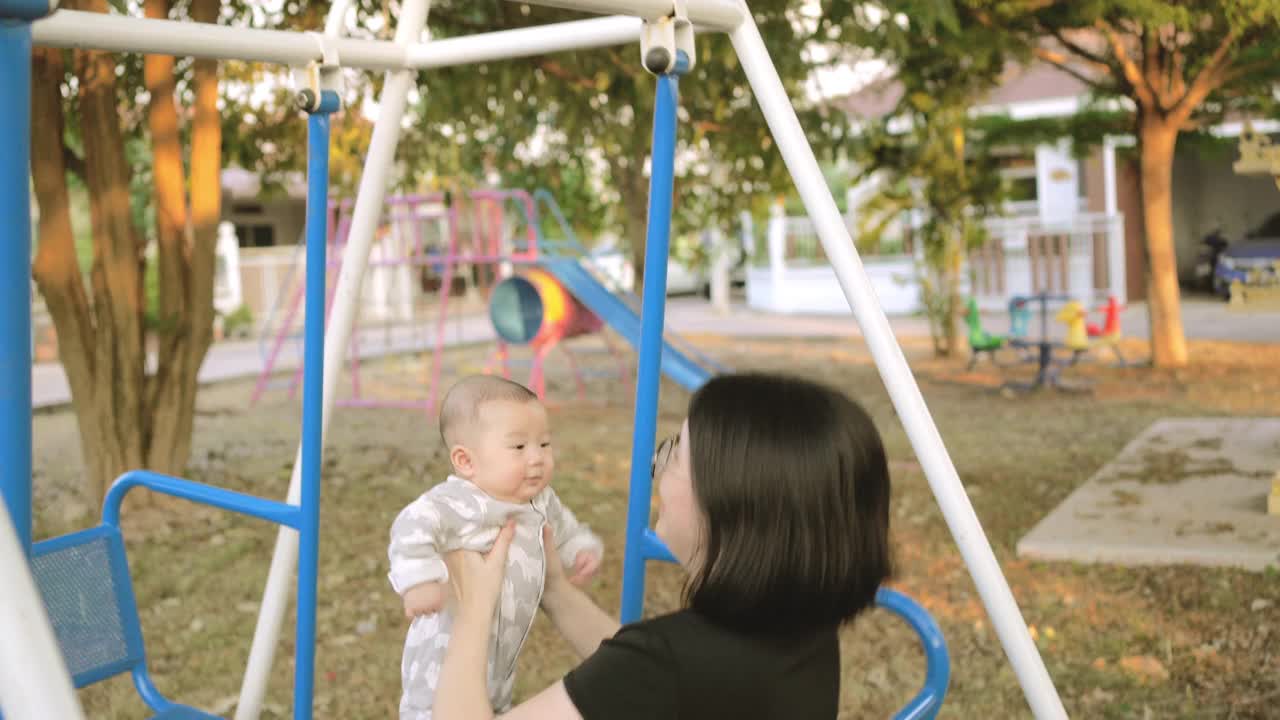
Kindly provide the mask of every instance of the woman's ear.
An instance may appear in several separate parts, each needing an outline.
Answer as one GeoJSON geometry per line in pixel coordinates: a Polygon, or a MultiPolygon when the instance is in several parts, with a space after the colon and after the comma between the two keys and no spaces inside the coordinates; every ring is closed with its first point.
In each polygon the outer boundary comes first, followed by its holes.
{"type": "Polygon", "coordinates": [[[454,471],[463,478],[470,479],[474,472],[474,461],[471,452],[463,446],[459,445],[455,445],[450,448],[449,458],[454,471]]]}

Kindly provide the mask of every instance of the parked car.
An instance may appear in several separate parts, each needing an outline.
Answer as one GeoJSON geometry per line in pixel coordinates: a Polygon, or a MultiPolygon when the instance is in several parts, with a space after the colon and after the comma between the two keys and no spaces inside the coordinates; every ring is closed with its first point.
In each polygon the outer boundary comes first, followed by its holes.
{"type": "MultiPolygon", "coordinates": [[[[1214,292],[1225,299],[1230,298],[1230,284],[1235,281],[1245,282],[1253,271],[1275,274],[1280,258],[1280,213],[1276,213],[1255,229],[1247,233],[1242,241],[1228,245],[1219,255],[1214,275],[1214,292]]],[[[1280,278],[1273,278],[1279,282],[1280,278]]]]}

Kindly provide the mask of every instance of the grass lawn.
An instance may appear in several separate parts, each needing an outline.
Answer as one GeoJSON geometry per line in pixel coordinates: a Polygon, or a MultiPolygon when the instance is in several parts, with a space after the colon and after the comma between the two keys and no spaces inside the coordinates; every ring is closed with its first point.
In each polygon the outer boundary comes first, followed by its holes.
{"type": "MultiPolygon", "coordinates": [[[[1095,382],[1092,394],[1043,393],[1011,397],[991,389],[998,376],[988,365],[966,374],[963,360],[934,361],[922,344],[905,348],[956,466],[1072,718],[1273,718],[1280,715],[1280,588],[1276,575],[1182,567],[1141,569],[1020,562],[1013,553],[1016,540],[1155,419],[1172,416],[1276,415],[1280,393],[1280,347],[1192,343],[1193,366],[1177,373],[1090,365],[1073,373],[1095,382]]],[[[387,527],[401,507],[447,472],[433,420],[404,410],[340,409],[333,419],[325,460],[316,699],[317,718],[394,718],[399,694],[399,661],[405,624],[386,576],[387,527]]],[[[190,704],[229,715],[238,691],[276,532],[260,522],[136,495],[124,507],[125,528],[154,679],[165,694],[190,704]]],[[[875,370],[861,343],[849,341],[753,341],[704,338],[700,344],[735,367],[783,369],[837,383],[863,402],[877,419],[891,453],[894,485],[893,530],[899,572],[894,584],[926,605],[944,629],[952,655],[953,677],[943,718],[1030,718],[1022,693],[875,370]]],[[[591,592],[607,608],[618,607],[633,398],[629,385],[605,378],[590,380],[586,400],[577,399],[555,355],[550,376],[558,459],[555,485],[566,502],[605,538],[608,557],[591,592]]],[[[279,395],[250,410],[248,382],[210,386],[201,395],[190,477],[197,480],[278,499],[286,490],[299,431],[299,409],[279,395]]],[[[924,673],[912,633],[886,613],[875,612],[845,630],[841,718],[887,717],[914,692],[924,673]]],[[[76,495],[78,448],[73,416],[63,409],[36,416],[37,535],[45,536],[88,524],[76,495]]],[[[574,663],[563,643],[540,618],[522,657],[517,695],[523,697],[560,677],[574,663]]],[[[82,693],[91,718],[139,718],[145,713],[127,678],[117,678],[82,693]]],[[[290,717],[292,641],[287,634],[279,646],[266,717],[290,717]]],[[[677,607],[681,577],[676,567],[652,565],[646,611],[653,614],[677,607]]],[[[361,366],[382,375],[381,391],[405,394],[423,371],[417,361],[399,359],[361,366]]],[[[676,387],[665,387],[658,432],[677,429],[688,396],[676,387]]],[[[456,371],[477,368],[488,347],[452,350],[448,364],[456,371]]],[[[606,365],[604,358],[582,358],[590,365],[606,365]]]]}

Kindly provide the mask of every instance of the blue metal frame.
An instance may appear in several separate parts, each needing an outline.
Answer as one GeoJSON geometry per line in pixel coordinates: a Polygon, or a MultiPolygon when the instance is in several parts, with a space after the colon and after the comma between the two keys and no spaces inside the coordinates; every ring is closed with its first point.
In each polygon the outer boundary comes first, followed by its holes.
{"type": "Polygon", "coordinates": [[[137,487],[266,520],[300,530],[302,541],[300,553],[297,664],[295,676],[295,718],[309,718],[311,714],[314,670],[315,599],[318,525],[319,459],[319,427],[317,422],[308,437],[306,433],[307,423],[304,415],[304,457],[302,506],[295,506],[149,471],[134,471],[124,474],[113,483],[104,502],[102,524],[86,530],[40,542],[34,547],[34,555],[38,556],[105,538],[109,544],[109,559],[128,650],[128,659],[79,674],[72,679],[78,689],[131,669],[135,686],[143,700],[156,712],[188,707],[175,704],[158,692],[147,672],[144,645],[119,524],[121,506],[128,492],[137,487]],[[301,564],[308,554],[312,560],[309,571],[301,564]],[[305,465],[308,451],[315,455],[312,465],[305,465]],[[311,526],[307,527],[308,509],[314,517],[311,526]],[[310,640],[304,635],[309,620],[310,640]],[[309,579],[310,593],[305,592],[309,579]]]}
{"type": "Polygon", "coordinates": [[[646,561],[653,545],[643,542],[649,521],[651,493],[650,459],[654,451],[663,339],[664,317],[674,179],[674,158],[677,135],[678,81],[675,75],[660,75],[657,79],[657,93],[654,116],[651,173],[641,316],[641,334],[638,352],[638,371],[627,520],[620,619],[623,624],[638,620],[642,611],[646,561]]]}
{"type": "Polygon", "coordinates": [[[118,528],[121,503],[129,490],[139,486],[167,495],[265,520],[296,529],[300,527],[300,509],[296,506],[179,478],[148,471],[133,471],[123,474],[113,483],[106,496],[103,509],[103,523],[118,528]]]}
{"type": "Polygon", "coordinates": [[[894,715],[894,720],[932,720],[941,708],[948,688],[950,675],[950,661],[945,639],[939,627],[926,610],[906,595],[891,589],[882,587],[877,594],[878,606],[896,614],[906,621],[917,634],[926,658],[926,677],[921,690],[904,708],[894,715]]]}
{"type": "MultiPolygon", "coordinates": [[[[7,20],[30,21],[37,20],[50,14],[57,7],[57,0],[0,0],[0,24],[7,20]]],[[[8,96],[8,101],[14,101],[16,96],[8,96]]],[[[5,65],[7,71],[14,66],[5,65]]]]}
{"type": "Polygon", "coordinates": [[[147,670],[144,642],[121,532],[118,526],[118,511],[120,502],[129,489],[139,486],[198,501],[192,494],[185,494],[172,482],[175,478],[140,472],[123,476],[113,485],[112,492],[116,497],[114,506],[104,509],[103,524],[81,531],[36,543],[31,556],[37,557],[104,539],[107,543],[107,559],[115,592],[115,606],[124,636],[126,655],[124,659],[76,674],[72,679],[74,686],[79,689],[129,671],[136,689],[145,703],[157,713],[181,709],[189,712],[188,716],[213,717],[188,706],[177,704],[164,697],[155,686],[147,670]]]}
{"type": "MultiPolygon", "coordinates": [[[[43,542],[35,548],[40,555],[106,537],[129,660],[108,664],[74,678],[78,688],[131,669],[135,686],[143,700],[158,713],[179,709],[204,717],[213,717],[171,702],[160,694],[147,674],[143,639],[119,526],[120,509],[126,494],[135,486],[262,519],[299,530],[300,541],[298,576],[294,703],[294,718],[311,720],[313,707],[318,559],[320,482],[322,451],[323,349],[324,344],[330,115],[342,106],[336,92],[323,91],[317,108],[309,111],[305,322],[300,504],[296,506],[148,471],[132,471],[118,478],[108,492],[103,509],[103,525],[43,542]]],[[[4,489],[6,503],[23,502],[29,538],[30,488],[30,302],[29,293],[30,243],[28,177],[26,161],[30,153],[25,151],[0,158],[0,203],[21,198],[20,208],[0,207],[29,221],[24,224],[13,222],[8,227],[26,227],[20,242],[10,237],[3,247],[23,249],[25,262],[4,263],[0,257],[0,273],[16,267],[21,283],[8,283],[21,289],[21,302],[9,302],[25,317],[25,331],[15,314],[0,306],[0,341],[17,333],[26,343],[0,343],[0,373],[8,372],[19,389],[18,375],[25,379],[26,392],[19,397],[0,396],[0,434],[8,423],[26,429],[24,454],[20,432],[0,438],[0,451],[27,458],[24,474],[14,473],[15,465],[5,464],[4,489]],[[13,358],[15,347],[23,357],[13,358]],[[20,156],[25,162],[10,162],[20,156]]],[[[27,125],[13,128],[14,139],[29,139],[29,112],[0,113],[0,132],[19,115],[27,118],[27,125]]],[[[16,38],[25,41],[25,55],[11,64],[30,70],[30,29],[16,38]]],[[[4,91],[11,75],[0,76],[0,92],[4,91]]],[[[6,33],[13,27],[0,22],[0,32],[6,33]]],[[[12,55],[11,42],[0,47],[12,55]]],[[[29,78],[22,98],[29,98],[29,78]]]]}
{"type": "MultiPolygon", "coordinates": [[[[654,451],[666,291],[666,272],[670,238],[678,100],[678,76],[688,67],[688,59],[680,54],[674,74],[658,75],[653,130],[652,164],[643,292],[641,303],[641,331],[624,561],[620,620],[624,624],[638,620],[642,612],[647,559],[675,562],[676,559],[648,525],[652,487],[649,462],[654,451]]],[[[903,618],[917,632],[927,659],[926,679],[920,692],[894,716],[894,720],[932,720],[941,707],[949,684],[950,666],[945,640],[936,623],[924,609],[907,596],[883,587],[877,594],[877,604],[903,618]]],[[[558,211],[552,198],[549,206],[558,211]]]]}
{"type": "Polygon", "coordinates": [[[111,574],[116,590],[116,603],[123,614],[121,625],[124,631],[127,657],[117,662],[105,664],[97,668],[79,673],[72,677],[73,685],[78,689],[101,681],[132,669],[136,676],[138,665],[145,665],[144,648],[136,611],[136,604],[130,580],[121,537],[118,528],[106,525],[99,525],[85,530],[36,543],[32,549],[32,559],[104,539],[108,541],[108,559],[111,574]]]}
{"type": "Polygon", "coordinates": [[[301,482],[294,703],[295,720],[310,720],[313,712],[320,494],[320,476],[322,456],[322,430],[328,200],[330,115],[341,107],[340,99],[335,92],[326,90],[321,93],[319,107],[310,113],[308,128],[308,185],[306,231],[307,272],[305,290],[304,362],[301,459],[301,482]]]}
{"type": "Polygon", "coordinates": [[[31,310],[31,259],[32,235],[29,180],[31,108],[31,24],[6,20],[15,17],[27,18],[43,16],[29,13],[38,3],[7,0],[0,4],[0,93],[10,108],[0,114],[0,135],[9,147],[0,157],[0,218],[4,218],[0,236],[0,461],[0,488],[22,548],[29,554],[31,547],[31,491],[32,465],[31,384],[32,349],[31,310]]]}

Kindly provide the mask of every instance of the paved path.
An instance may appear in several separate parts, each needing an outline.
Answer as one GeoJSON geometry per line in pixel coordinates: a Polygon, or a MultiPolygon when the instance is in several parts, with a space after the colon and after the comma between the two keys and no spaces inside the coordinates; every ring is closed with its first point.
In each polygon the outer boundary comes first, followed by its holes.
{"type": "MultiPolygon", "coordinates": [[[[728,314],[719,314],[701,298],[681,297],[669,300],[666,326],[676,333],[690,335],[705,334],[766,337],[861,337],[861,331],[852,316],[788,316],[751,311],[739,298],[728,314]]],[[[1189,339],[1280,343],[1280,314],[1230,311],[1224,302],[1188,298],[1183,305],[1184,325],[1189,339]]],[[[198,376],[201,383],[256,377],[262,369],[262,353],[256,341],[223,341],[212,346],[198,376]]],[[[425,327],[399,327],[386,330],[366,328],[361,337],[366,339],[360,348],[362,359],[429,348],[430,330],[425,327]]],[[[37,363],[33,368],[33,406],[48,407],[67,403],[71,395],[60,363],[37,363]]],[[[494,334],[486,316],[478,315],[450,320],[446,327],[446,346],[494,340],[494,334]]],[[[1138,305],[1125,310],[1121,321],[1126,335],[1146,338],[1148,329],[1146,306],[1138,305]]],[[[927,337],[928,325],[922,317],[891,317],[891,326],[899,337],[927,337]]],[[[300,343],[286,345],[275,367],[280,371],[295,369],[301,357],[300,343]]],[[[983,321],[992,332],[999,332],[1008,319],[994,314],[983,321]]]]}

